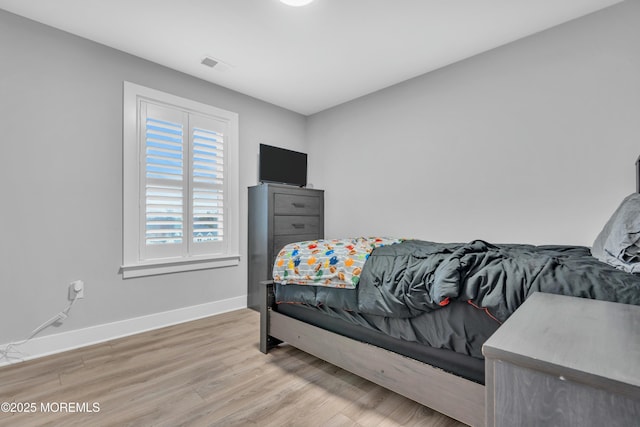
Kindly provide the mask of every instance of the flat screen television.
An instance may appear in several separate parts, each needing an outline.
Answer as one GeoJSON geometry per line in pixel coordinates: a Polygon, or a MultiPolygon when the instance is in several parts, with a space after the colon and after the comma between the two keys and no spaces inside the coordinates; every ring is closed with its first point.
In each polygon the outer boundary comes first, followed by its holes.
{"type": "Polygon", "coordinates": [[[264,144],[260,144],[259,167],[259,182],[281,183],[303,187],[307,186],[307,154],[264,144]]]}

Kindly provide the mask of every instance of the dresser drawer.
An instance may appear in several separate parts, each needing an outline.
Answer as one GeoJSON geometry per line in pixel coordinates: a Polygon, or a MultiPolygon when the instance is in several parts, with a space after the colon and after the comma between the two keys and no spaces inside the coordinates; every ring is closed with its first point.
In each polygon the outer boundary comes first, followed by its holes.
{"type": "Polygon", "coordinates": [[[320,211],[321,198],[317,197],[291,194],[278,193],[274,193],[274,215],[318,215],[320,211]]]}
{"type": "Polygon", "coordinates": [[[302,234],[300,235],[290,235],[274,236],[273,245],[273,253],[274,259],[278,255],[281,249],[286,245],[290,243],[306,241],[310,241],[319,239],[319,236],[315,234],[302,234]]]}
{"type": "Polygon", "coordinates": [[[317,235],[320,229],[320,217],[316,216],[274,216],[274,235],[310,234],[317,235]]]}
{"type": "Polygon", "coordinates": [[[268,278],[271,279],[272,277],[273,265],[279,253],[283,248],[287,244],[296,242],[316,240],[322,237],[315,234],[292,234],[290,235],[286,235],[274,236],[273,241],[273,247],[272,258],[268,265],[268,278]]]}

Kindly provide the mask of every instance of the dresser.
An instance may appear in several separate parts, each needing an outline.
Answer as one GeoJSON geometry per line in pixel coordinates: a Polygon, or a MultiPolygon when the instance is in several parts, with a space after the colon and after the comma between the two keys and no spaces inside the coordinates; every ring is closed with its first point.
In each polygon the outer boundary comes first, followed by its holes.
{"type": "Polygon", "coordinates": [[[637,426],[640,419],[640,306],[540,293],[535,293],[487,340],[483,347],[485,362],[487,426],[637,426]]]}
{"type": "Polygon", "coordinates": [[[273,263],[277,254],[282,247],[289,243],[300,241],[322,239],[324,235],[324,194],[322,190],[302,188],[278,184],[262,184],[248,188],[248,307],[256,310],[260,308],[259,283],[272,278],[273,263]]]}

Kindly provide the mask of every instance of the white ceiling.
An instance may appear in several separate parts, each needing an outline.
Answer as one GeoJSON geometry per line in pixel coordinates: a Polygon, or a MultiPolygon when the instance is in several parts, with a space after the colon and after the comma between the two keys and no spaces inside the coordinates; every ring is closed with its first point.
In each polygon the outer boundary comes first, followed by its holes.
{"type": "Polygon", "coordinates": [[[622,0],[316,0],[306,7],[291,7],[272,0],[0,0],[0,8],[109,46],[300,113],[308,115],[422,74],[617,3],[622,0]],[[227,66],[208,68],[199,63],[206,55],[216,58],[227,66]]]}

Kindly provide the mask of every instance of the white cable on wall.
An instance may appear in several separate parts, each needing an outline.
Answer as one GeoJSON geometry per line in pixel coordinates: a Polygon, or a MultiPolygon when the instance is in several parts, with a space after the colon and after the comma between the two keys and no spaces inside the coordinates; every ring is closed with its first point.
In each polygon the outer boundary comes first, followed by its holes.
{"type": "Polygon", "coordinates": [[[34,338],[34,337],[47,328],[59,322],[63,322],[67,318],[70,311],[75,302],[79,298],[80,292],[73,287],[73,297],[66,307],[61,311],[49,319],[33,330],[27,338],[21,341],[12,342],[6,345],[4,348],[0,349],[0,363],[5,362],[12,363],[22,361],[26,355],[26,354],[15,348],[25,344],[34,338]]]}

